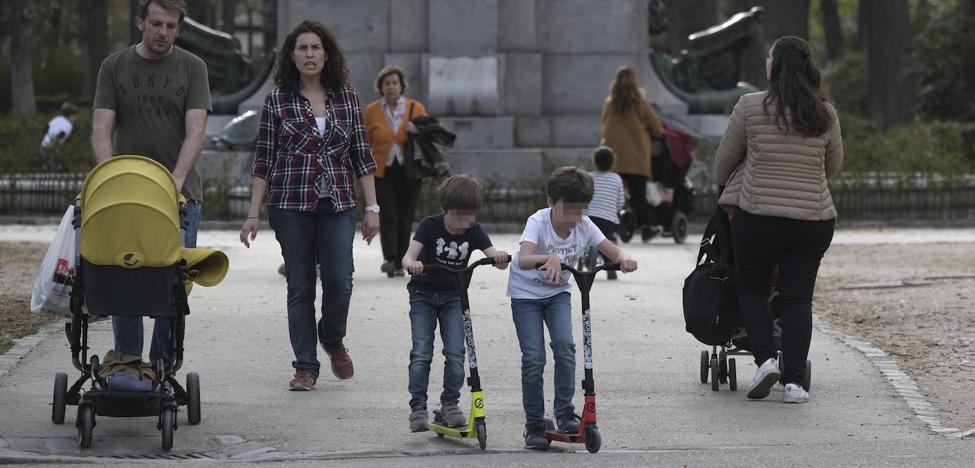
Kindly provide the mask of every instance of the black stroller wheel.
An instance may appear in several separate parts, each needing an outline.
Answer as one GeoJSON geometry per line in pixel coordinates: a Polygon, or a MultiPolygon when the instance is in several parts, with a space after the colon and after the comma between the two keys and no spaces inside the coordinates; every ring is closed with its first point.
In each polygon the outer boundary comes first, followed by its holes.
{"type": "Polygon", "coordinates": [[[78,432],[78,442],[80,447],[84,449],[91,447],[93,428],[95,424],[94,417],[94,408],[90,405],[84,404],[79,406],[78,411],[78,415],[76,423],[78,432]]]}
{"type": "Polygon", "coordinates": [[[728,376],[727,359],[726,351],[722,349],[719,353],[718,361],[719,367],[718,379],[721,384],[727,383],[728,376]]]}
{"type": "Polygon", "coordinates": [[[711,382],[711,391],[718,391],[719,389],[720,380],[719,376],[720,370],[719,362],[717,358],[715,358],[710,360],[711,382]]]}
{"type": "Polygon", "coordinates": [[[811,379],[812,369],[811,360],[806,360],[806,366],[804,374],[804,378],[802,388],[808,392],[811,386],[811,379]]]}
{"type": "Polygon", "coordinates": [[[685,242],[688,232],[688,221],[686,215],[679,211],[674,213],[671,225],[671,231],[674,242],[678,244],[682,244],[685,242]]]}
{"type": "Polygon", "coordinates": [[[191,425],[196,425],[200,423],[201,419],[200,394],[200,383],[199,376],[196,372],[187,373],[186,380],[187,404],[187,409],[188,423],[191,425]]]}
{"type": "Polygon", "coordinates": [[[736,361],[734,358],[728,359],[728,375],[729,391],[737,391],[736,361]]]}
{"type": "Polygon", "coordinates": [[[706,350],[701,352],[700,367],[700,380],[702,384],[708,383],[709,363],[709,354],[706,350]]]}
{"type": "Polygon", "coordinates": [[[160,415],[160,427],[162,434],[162,447],[163,451],[170,451],[173,445],[173,434],[175,427],[175,409],[170,407],[162,408],[160,415]]]}
{"type": "Polygon", "coordinates": [[[55,380],[52,407],[52,422],[55,424],[64,424],[66,405],[67,379],[68,378],[67,374],[60,372],[55,375],[55,380]]]}

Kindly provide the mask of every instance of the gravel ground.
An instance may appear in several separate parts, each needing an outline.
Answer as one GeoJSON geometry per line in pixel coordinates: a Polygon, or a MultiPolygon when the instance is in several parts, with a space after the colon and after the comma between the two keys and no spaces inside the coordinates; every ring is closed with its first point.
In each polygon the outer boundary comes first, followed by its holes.
{"type": "Polygon", "coordinates": [[[975,426],[975,400],[970,397],[975,384],[975,359],[972,355],[975,339],[975,316],[971,312],[971,303],[975,296],[975,245],[964,243],[885,245],[834,245],[828,251],[821,267],[813,311],[834,329],[869,341],[895,358],[900,368],[912,376],[927,399],[940,409],[944,426],[965,430],[975,426]]]}
{"type": "Polygon", "coordinates": [[[47,249],[47,244],[35,242],[0,242],[0,354],[6,352],[12,345],[13,339],[35,333],[42,326],[54,320],[54,316],[46,314],[38,315],[29,313],[31,292],[40,263],[47,249]]]}

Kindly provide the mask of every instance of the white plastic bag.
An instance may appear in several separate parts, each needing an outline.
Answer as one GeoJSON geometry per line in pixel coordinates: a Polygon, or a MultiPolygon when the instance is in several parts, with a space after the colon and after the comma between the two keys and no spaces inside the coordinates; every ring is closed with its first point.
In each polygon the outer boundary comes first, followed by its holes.
{"type": "Polygon", "coordinates": [[[661,204],[664,199],[664,193],[665,187],[658,182],[648,180],[646,184],[646,191],[645,193],[646,199],[649,205],[655,207],[661,204]]]}
{"type": "Polygon", "coordinates": [[[74,205],[69,205],[59,225],[54,237],[44,258],[38,275],[34,284],[31,300],[31,313],[37,313],[43,311],[65,315],[70,315],[70,296],[76,269],[76,242],[73,224],[74,212],[74,205]]]}

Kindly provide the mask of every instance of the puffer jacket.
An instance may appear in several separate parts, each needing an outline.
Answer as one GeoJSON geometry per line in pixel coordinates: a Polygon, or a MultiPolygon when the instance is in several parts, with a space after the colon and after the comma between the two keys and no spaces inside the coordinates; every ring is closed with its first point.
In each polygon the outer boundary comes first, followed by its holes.
{"type": "Polygon", "coordinates": [[[826,181],[838,172],[843,160],[843,151],[840,125],[834,108],[827,103],[828,110],[833,119],[830,129],[822,135],[814,137],[804,137],[791,128],[786,134],[785,124],[781,130],[776,126],[774,105],[770,105],[766,115],[762,104],[766,91],[743,95],[735,107],[715,157],[714,180],[720,186],[726,186],[718,202],[725,207],[738,207],[752,214],[802,220],[832,220],[838,216],[826,181]]]}

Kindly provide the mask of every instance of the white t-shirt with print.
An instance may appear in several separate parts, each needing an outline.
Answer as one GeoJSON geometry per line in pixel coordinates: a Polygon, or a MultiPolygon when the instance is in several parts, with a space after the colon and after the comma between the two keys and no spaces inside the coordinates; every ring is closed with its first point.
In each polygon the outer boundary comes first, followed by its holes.
{"type": "MultiPolygon", "coordinates": [[[[606,238],[598,228],[587,216],[583,216],[581,221],[570,233],[568,237],[563,239],[556,234],[551,218],[551,208],[545,208],[534,213],[528,220],[520,242],[528,241],[535,244],[534,254],[557,255],[563,264],[574,265],[585,252],[588,247],[595,247],[606,238]]],[[[508,297],[519,299],[544,299],[565,291],[571,291],[572,286],[570,273],[565,272],[559,284],[548,283],[545,279],[545,272],[534,269],[521,269],[518,265],[518,253],[512,259],[507,290],[508,297]]]]}
{"type": "Polygon", "coordinates": [[[63,116],[59,115],[48,122],[47,132],[41,142],[41,148],[46,147],[53,143],[60,138],[67,138],[71,133],[73,129],[73,125],[70,120],[63,116]]]}

